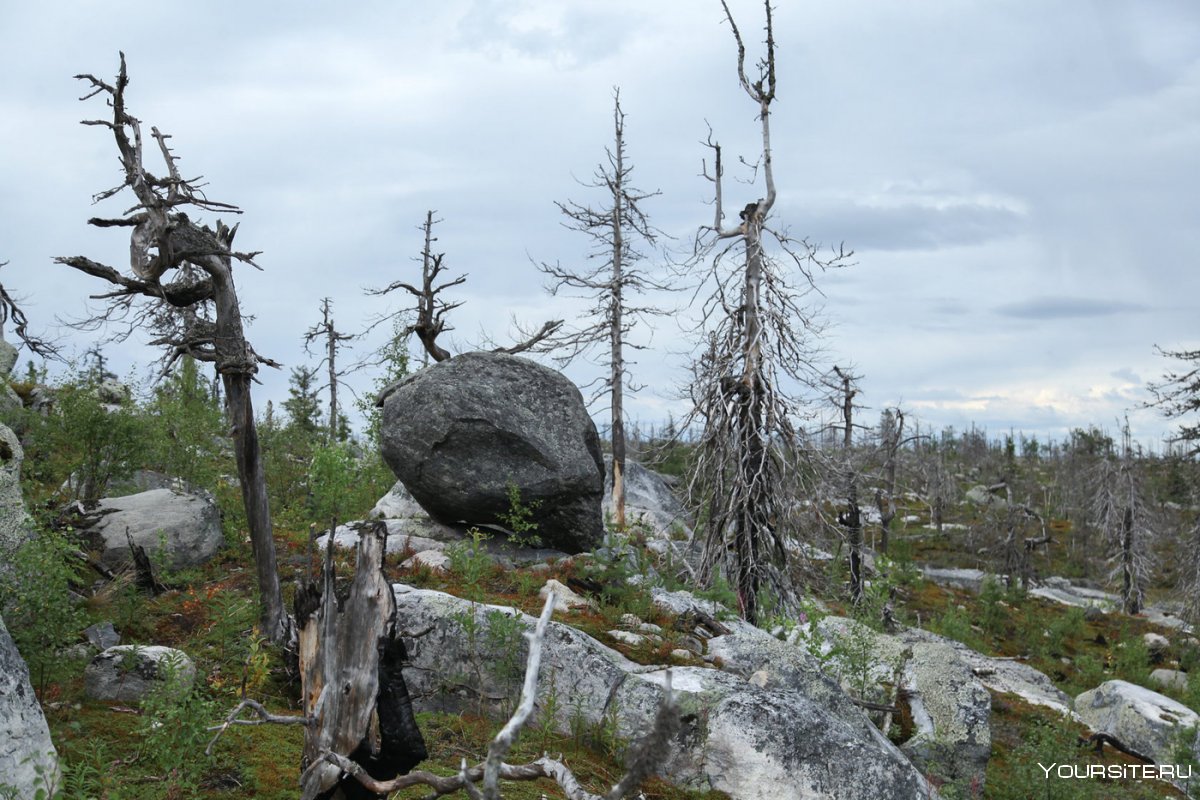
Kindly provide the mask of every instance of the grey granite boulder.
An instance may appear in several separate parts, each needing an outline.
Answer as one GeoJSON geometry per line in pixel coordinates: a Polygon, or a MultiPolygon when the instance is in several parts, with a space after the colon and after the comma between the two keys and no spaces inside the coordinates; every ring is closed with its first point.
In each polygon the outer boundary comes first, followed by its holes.
{"type": "Polygon", "coordinates": [[[1109,680],[1095,689],[1081,693],[1075,700],[1075,710],[1080,720],[1095,732],[1108,733],[1130,747],[1153,758],[1159,764],[1177,764],[1172,750],[1181,734],[1190,729],[1192,738],[1191,749],[1196,758],[1200,758],[1200,739],[1195,730],[1200,724],[1200,715],[1175,700],[1140,686],[1120,680],[1109,680]]]}
{"type": "Polygon", "coordinates": [[[182,651],[168,647],[156,645],[147,646],[119,645],[107,649],[94,657],[85,670],[85,695],[91,699],[122,702],[139,702],[155,689],[166,685],[168,678],[173,676],[178,691],[188,691],[195,681],[196,669],[190,657],[182,651]]]}
{"type": "Polygon", "coordinates": [[[47,723],[31,685],[28,670],[3,622],[0,617],[0,797],[7,788],[20,798],[33,798],[38,789],[46,789],[51,796],[59,778],[57,753],[51,740],[47,723]]]}
{"type": "Polygon", "coordinates": [[[561,373],[522,358],[496,353],[466,353],[421,370],[388,387],[381,396],[383,457],[414,498],[435,519],[449,523],[502,525],[510,506],[508,486],[515,483],[523,503],[532,508],[538,535],[546,546],[573,553],[592,549],[604,534],[600,503],[603,493],[603,470],[599,437],[577,387],[561,373]]]}
{"type": "Polygon", "coordinates": [[[213,499],[206,494],[185,494],[163,488],[117,498],[106,498],[100,501],[98,513],[102,516],[87,532],[99,538],[102,562],[111,568],[131,561],[126,535],[127,529],[134,542],[143,547],[156,567],[175,569],[201,565],[214,557],[224,544],[219,511],[213,499]]]}
{"type": "Polygon", "coordinates": [[[401,481],[397,481],[392,487],[389,492],[379,499],[368,515],[368,519],[401,519],[419,517],[429,517],[426,511],[417,503],[401,481]]]}

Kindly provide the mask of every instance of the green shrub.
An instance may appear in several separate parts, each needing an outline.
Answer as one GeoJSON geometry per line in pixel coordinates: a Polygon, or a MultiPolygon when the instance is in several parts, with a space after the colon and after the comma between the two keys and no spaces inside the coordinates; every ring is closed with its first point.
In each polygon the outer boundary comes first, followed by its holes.
{"type": "Polygon", "coordinates": [[[12,556],[10,570],[0,572],[0,610],[12,637],[30,670],[33,681],[41,695],[54,669],[64,661],[58,652],[77,640],[85,624],[82,611],[71,595],[71,584],[79,582],[79,560],[73,555],[77,548],[60,533],[40,530],[34,538],[23,543],[12,556]]]}
{"type": "Polygon", "coordinates": [[[507,487],[507,495],[509,503],[508,511],[499,515],[500,520],[506,529],[510,531],[509,541],[520,547],[539,547],[543,544],[541,538],[535,533],[538,527],[537,523],[533,521],[533,514],[542,503],[538,501],[533,501],[527,504],[522,504],[519,488],[515,482],[508,482],[507,487]]]}
{"type": "Polygon", "coordinates": [[[127,477],[146,463],[153,435],[149,420],[129,401],[114,407],[103,405],[97,394],[99,381],[92,377],[78,375],[55,387],[53,410],[44,418],[29,415],[24,436],[26,456],[22,475],[31,490],[26,496],[35,503],[58,493],[60,485],[67,484],[71,497],[87,501],[96,500],[102,496],[111,481],[127,477]]]}
{"type": "Polygon", "coordinates": [[[979,619],[980,625],[986,634],[994,637],[998,637],[1003,635],[1010,610],[1004,607],[1005,592],[1003,587],[995,577],[989,575],[984,578],[979,595],[979,604],[980,608],[979,619]]]}
{"type": "Polygon", "coordinates": [[[462,542],[454,544],[446,548],[450,572],[462,579],[463,583],[462,592],[463,596],[475,602],[482,601],[484,594],[484,582],[493,570],[493,562],[484,544],[491,536],[473,527],[469,532],[471,538],[462,542]]]}
{"type": "Polygon", "coordinates": [[[938,617],[934,619],[930,626],[932,630],[948,638],[954,639],[975,649],[980,649],[977,635],[971,626],[970,620],[966,612],[956,605],[951,605],[938,617]]]}
{"type": "Polygon", "coordinates": [[[202,753],[211,735],[206,728],[218,715],[215,703],[206,697],[199,682],[186,686],[177,665],[168,661],[160,666],[165,672],[162,683],[141,701],[142,722],[138,729],[142,739],[140,757],[163,778],[168,787],[187,796],[198,796],[200,781],[209,764],[202,753]]]}
{"type": "Polygon", "coordinates": [[[1149,662],[1149,653],[1144,640],[1141,636],[1124,628],[1118,640],[1120,644],[1114,649],[1113,670],[1117,677],[1123,680],[1140,685],[1147,685],[1150,671],[1149,662]]]}
{"type": "Polygon", "coordinates": [[[220,403],[201,376],[194,360],[185,357],[169,377],[155,391],[147,410],[153,436],[148,454],[150,466],[169,476],[181,479],[187,485],[215,491],[219,475],[235,470],[224,416],[220,403]]]}
{"type": "Polygon", "coordinates": [[[1086,631],[1086,621],[1084,609],[1076,607],[1072,607],[1052,620],[1047,629],[1049,635],[1046,639],[1046,643],[1051,655],[1060,656],[1066,652],[1069,640],[1082,638],[1086,631]]]}

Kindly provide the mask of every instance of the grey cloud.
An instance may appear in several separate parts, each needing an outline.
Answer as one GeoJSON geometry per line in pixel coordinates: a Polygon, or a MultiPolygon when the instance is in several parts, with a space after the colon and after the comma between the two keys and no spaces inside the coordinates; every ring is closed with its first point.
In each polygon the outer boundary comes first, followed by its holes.
{"type": "Polygon", "coordinates": [[[830,204],[812,211],[794,210],[789,218],[796,220],[796,227],[821,241],[840,241],[858,251],[930,250],[943,247],[977,244],[1013,236],[1022,230],[1025,215],[1000,206],[964,202],[938,207],[915,203],[881,206],[850,203],[830,204]]]}
{"type": "Polygon", "coordinates": [[[996,308],[997,313],[1003,316],[1021,319],[1044,320],[1089,318],[1112,316],[1129,312],[1145,311],[1145,306],[1134,303],[1064,296],[1035,298],[1002,305],[996,308]]]}

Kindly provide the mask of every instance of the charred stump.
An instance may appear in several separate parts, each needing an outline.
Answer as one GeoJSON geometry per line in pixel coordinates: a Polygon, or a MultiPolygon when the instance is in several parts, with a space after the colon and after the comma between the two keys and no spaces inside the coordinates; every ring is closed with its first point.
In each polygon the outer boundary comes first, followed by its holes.
{"type": "Polygon", "coordinates": [[[345,757],[362,767],[372,778],[385,781],[407,773],[428,755],[417,725],[402,673],[407,651],[396,630],[396,608],[391,588],[382,571],[387,532],[382,522],[360,529],[355,575],[343,599],[336,594],[332,536],[326,551],[320,584],[306,584],[297,591],[294,607],[298,633],[298,653],[304,715],[308,718],[302,759],[301,800],[354,800],[379,797],[325,757],[329,754],[345,757]]]}

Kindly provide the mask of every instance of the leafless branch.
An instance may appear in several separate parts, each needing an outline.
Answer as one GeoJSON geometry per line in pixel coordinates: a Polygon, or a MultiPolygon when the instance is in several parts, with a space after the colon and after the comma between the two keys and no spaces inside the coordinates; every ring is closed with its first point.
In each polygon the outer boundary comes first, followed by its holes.
{"type": "MultiPolygon", "coordinates": [[[[8,322],[12,322],[17,336],[31,352],[44,358],[56,358],[60,355],[57,346],[39,337],[32,335],[28,330],[28,321],[26,316],[15,298],[7,292],[4,286],[0,283],[0,338],[2,338],[4,325],[8,322]]],[[[0,262],[0,268],[6,266],[9,262],[0,262]]]]}
{"type": "Polygon", "coordinates": [[[279,715],[271,713],[260,703],[251,699],[243,699],[227,716],[224,722],[220,725],[208,727],[209,731],[217,731],[205,750],[205,755],[210,756],[215,745],[219,739],[231,725],[248,725],[255,726],[263,724],[300,725],[311,725],[311,719],[303,716],[291,715],[279,715]],[[240,719],[241,712],[249,708],[258,715],[258,719],[240,719]]]}

